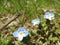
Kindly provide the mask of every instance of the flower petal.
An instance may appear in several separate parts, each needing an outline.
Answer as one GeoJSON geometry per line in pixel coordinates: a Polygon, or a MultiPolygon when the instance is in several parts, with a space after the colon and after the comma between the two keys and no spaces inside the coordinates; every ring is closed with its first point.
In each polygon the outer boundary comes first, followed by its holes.
{"type": "Polygon", "coordinates": [[[19,36],[17,39],[20,41],[22,41],[23,40],[23,36],[19,36]]]}
{"type": "Polygon", "coordinates": [[[28,36],[29,32],[28,31],[24,31],[24,37],[28,36]]]}
{"type": "Polygon", "coordinates": [[[51,14],[50,13],[50,12],[46,12],[45,15],[51,14]]]}
{"type": "Polygon", "coordinates": [[[54,17],[55,16],[52,12],[51,15],[51,17],[54,17]]]}
{"type": "Polygon", "coordinates": [[[17,34],[18,36],[18,32],[16,30],[13,34],[14,37],[18,37],[17,34]]]}
{"type": "Polygon", "coordinates": [[[23,31],[26,29],[24,27],[20,27],[18,30],[18,32],[23,31]]]}

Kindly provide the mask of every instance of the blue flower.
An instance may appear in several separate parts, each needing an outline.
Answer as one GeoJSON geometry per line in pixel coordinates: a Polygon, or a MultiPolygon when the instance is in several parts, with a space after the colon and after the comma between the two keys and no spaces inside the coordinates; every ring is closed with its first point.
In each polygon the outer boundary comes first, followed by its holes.
{"type": "Polygon", "coordinates": [[[38,18],[35,19],[30,22],[34,25],[33,26],[41,24],[40,23],[40,19],[38,18]]]}
{"type": "Polygon", "coordinates": [[[54,14],[50,12],[46,12],[44,16],[45,19],[53,20],[55,15],[54,14]]]}
{"type": "Polygon", "coordinates": [[[18,40],[22,41],[23,37],[24,37],[28,36],[29,32],[23,27],[20,27],[18,30],[13,33],[13,36],[18,38],[18,40]]]}

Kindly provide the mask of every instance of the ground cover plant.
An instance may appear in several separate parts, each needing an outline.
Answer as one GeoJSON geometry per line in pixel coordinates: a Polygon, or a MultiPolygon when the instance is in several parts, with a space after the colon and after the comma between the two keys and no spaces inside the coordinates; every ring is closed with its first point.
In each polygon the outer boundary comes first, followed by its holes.
{"type": "Polygon", "coordinates": [[[2,26],[3,25],[9,20],[17,13],[18,15],[18,13],[22,13],[22,15],[18,17],[13,21],[7,25],[7,26],[2,29],[4,30],[0,30],[0,45],[60,45],[60,0],[0,0],[0,25],[2,26]]]}

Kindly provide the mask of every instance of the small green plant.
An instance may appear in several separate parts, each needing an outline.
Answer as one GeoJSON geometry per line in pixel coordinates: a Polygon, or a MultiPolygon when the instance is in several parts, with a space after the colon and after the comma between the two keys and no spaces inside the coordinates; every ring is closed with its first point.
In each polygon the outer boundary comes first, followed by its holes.
{"type": "Polygon", "coordinates": [[[20,23],[15,25],[14,23],[13,26],[8,27],[1,31],[0,38],[0,45],[44,45],[42,44],[47,45],[54,45],[59,41],[60,44],[60,9],[59,4],[60,6],[60,1],[58,0],[0,0],[0,19],[3,19],[4,17],[8,17],[9,20],[10,16],[11,15],[5,15],[8,14],[12,14],[12,16],[15,16],[13,14],[17,13],[15,12],[21,12],[19,11],[23,12],[22,16],[21,16],[18,18],[16,19],[20,21],[17,21],[20,23]],[[18,41],[15,37],[12,36],[14,35],[12,35],[14,31],[16,31],[19,27],[23,27],[27,29],[28,32],[29,30],[29,32],[28,36],[22,38],[24,39],[22,41],[18,41]]]}

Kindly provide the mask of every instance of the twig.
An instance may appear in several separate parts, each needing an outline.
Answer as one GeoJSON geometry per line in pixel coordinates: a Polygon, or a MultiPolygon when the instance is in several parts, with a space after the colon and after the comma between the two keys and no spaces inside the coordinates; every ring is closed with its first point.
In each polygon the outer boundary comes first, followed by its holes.
{"type": "Polygon", "coordinates": [[[0,32],[2,30],[9,24],[13,21],[18,17],[23,14],[19,13],[15,15],[4,24],[0,27],[0,32]]]}

